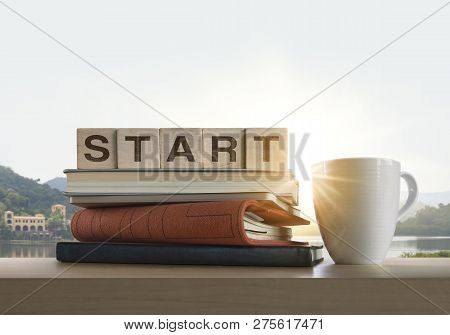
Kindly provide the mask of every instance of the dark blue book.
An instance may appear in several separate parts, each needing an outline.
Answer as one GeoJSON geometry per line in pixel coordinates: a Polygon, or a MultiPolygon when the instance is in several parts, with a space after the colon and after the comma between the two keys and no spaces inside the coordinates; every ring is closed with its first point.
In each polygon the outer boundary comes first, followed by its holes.
{"type": "Polygon", "coordinates": [[[59,242],[56,248],[56,257],[58,261],[74,263],[107,263],[142,264],[189,265],[267,266],[311,267],[323,260],[322,246],[312,246],[308,245],[296,246],[229,246],[164,244],[124,243],[94,243],[72,242],[59,242]]]}

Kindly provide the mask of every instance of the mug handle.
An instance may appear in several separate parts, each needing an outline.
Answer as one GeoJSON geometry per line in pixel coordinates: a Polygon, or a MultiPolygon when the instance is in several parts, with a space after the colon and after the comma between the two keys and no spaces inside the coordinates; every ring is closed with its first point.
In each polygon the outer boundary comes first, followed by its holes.
{"type": "Polygon", "coordinates": [[[399,211],[397,219],[397,222],[401,220],[416,201],[418,196],[418,187],[417,183],[415,179],[410,173],[405,172],[401,171],[403,172],[400,172],[400,177],[404,179],[406,181],[408,189],[408,197],[405,203],[399,211]]]}

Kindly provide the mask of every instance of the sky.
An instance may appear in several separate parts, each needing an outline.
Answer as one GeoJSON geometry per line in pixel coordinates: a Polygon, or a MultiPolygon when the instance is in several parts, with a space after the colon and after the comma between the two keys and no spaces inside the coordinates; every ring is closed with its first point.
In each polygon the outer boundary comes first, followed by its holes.
{"type": "MultiPolygon", "coordinates": [[[[445,1],[232,1],[18,1],[4,0],[6,4],[182,127],[270,127],[347,72],[443,5],[445,1]]],[[[402,168],[415,176],[422,192],[450,191],[450,130],[450,7],[449,5],[276,126],[288,128],[299,143],[303,133],[311,134],[301,159],[307,168],[315,162],[332,158],[362,156],[392,158],[401,162],[402,168]]],[[[9,166],[22,175],[44,181],[63,174],[63,168],[76,168],[76,127],[151,128],[175,127],[170,122],[8,9],[0,4],[0,165],[9,166]]]]}

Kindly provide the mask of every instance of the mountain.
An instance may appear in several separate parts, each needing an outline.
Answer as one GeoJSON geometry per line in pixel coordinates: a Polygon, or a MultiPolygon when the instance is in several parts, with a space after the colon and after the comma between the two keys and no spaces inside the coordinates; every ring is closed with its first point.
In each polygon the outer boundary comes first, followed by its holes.
{"type": "Polygon", "coordinates": [[[56,177],[44,183],[50,186],[51,188],[56,189],[62,192],[66,191],[67,181],[65,177],[56,177]]]}
{"type": "Polygon", "coordinates": [[[76,207],[68,203],[68,199],[64,196],[62,192],[45,184],[41,184],[32,179],[21,176],[8,167],[0,166],[0,215],[2,220],[4,211],[10,210],[18,214],[25,214],[32,215],[38,213],[44,213],[47,217],[50,213],[52,205],[57,203],[62,204],[67,206],[67,217],[71,217],[76,209],[76,207]]]}

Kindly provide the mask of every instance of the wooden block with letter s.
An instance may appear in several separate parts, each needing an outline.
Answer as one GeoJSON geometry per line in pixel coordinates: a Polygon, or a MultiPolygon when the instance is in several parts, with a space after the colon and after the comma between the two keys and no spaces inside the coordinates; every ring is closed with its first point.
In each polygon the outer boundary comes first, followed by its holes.
{"type": "Polygon", "coordinates": [[[116,137],[116,129],[110,128],[77,128],[77,169],[112,169],[117,168],[116,152],[117,148],[116,137]]]}
{"type": "Polygon", "coordinates": [[[160,168],[159,139],[159,128],[123,128],[117,130],[117,148],[118,168],[160,168]]]}
{"type": "Polygon", "coordinates": [[[202,168],[202,128],[160,128],[160,150],[161,168],[202,168]]]}
{"type": "Polygon", "coordinates": [[[207,128],[203,130],[203,167],[206,168],[226,169],[235,168],[245,168],[245,129],[241,128],[207,128]]]}
{"type": "Polygon", "coordinates": [[[286,128],[249,128],[245,130],[246,144],[246,169],[262,170],[282,171],[287,169],[288,135],[286,128]]]}

